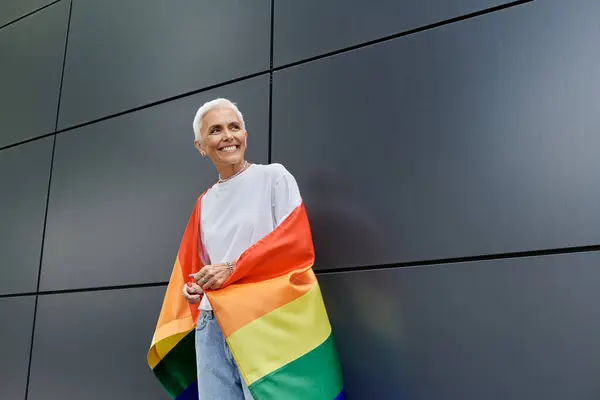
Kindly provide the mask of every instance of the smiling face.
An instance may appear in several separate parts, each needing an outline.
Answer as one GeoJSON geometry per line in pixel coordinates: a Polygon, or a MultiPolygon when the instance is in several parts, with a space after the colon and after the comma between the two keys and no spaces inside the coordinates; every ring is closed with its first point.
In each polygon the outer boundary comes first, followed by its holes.
{"type": "Polygon", "coordinates": [[[237,165],[243,162],[246,145],[247,132],[243,129],[241,121],[234,110],[230,108],[217,108],[206,113],[202,119],[202,124],[200,134],[201,138],[201,142],[195,142],[196,147],[200,153],[209,157],[217,167],[229,165],[237,165]]]}

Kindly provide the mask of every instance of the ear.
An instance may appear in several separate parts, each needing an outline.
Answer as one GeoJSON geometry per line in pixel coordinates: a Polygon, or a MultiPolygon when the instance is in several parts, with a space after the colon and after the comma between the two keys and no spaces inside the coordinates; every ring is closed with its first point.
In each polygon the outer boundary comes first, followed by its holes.
{"type": "Polygon", "coordinates": [[[196,140],[194,142],[194,146],[197,150],[202,156],[204,158],[206,157],[206,153],[203,149],[201,142],[200,142],[196,140]]]}

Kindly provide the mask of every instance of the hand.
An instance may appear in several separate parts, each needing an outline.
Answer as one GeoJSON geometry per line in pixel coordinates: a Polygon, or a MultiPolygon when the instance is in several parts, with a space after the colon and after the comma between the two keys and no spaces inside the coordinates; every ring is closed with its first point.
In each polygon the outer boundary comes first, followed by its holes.
{"type": "Polygon", "coordinates": [[[197,303],[201,300],[203,293],[202,288],[198,285],[194,283],[194,284],[185,283],[183,286],[183,295],[185,299],[189,304],[193,304],[197,303]]]}
{"type": "Polygon", "coordinates": [[[198,273],[189,275],[191,278],[200,285],[203,290],[217,290],[221,288],[223,284],[230,276],[232,271],[227,263],[220,264],[216,264],[204,266],[198,273]]]}

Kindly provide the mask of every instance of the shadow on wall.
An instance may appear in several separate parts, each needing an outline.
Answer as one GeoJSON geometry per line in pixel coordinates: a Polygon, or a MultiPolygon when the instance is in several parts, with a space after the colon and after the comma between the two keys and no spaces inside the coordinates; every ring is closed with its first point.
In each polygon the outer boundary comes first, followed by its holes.
{"type": "MultiPolygon", "coordinates": [[[[398,391],[409,378],[406,374],[402,360],[408,358],[403,356],[407,352],[402,323],[402,306],[398,292],[400,288],[385,280],[381,274],[374,275],[367,272],[340,272],[340,274],[357,274],[358,278],[344,279],[333,278],[329,274],[318,278],[323,287],[323,295],[331,321],[349,394],[360,394],[362,384],[369,382],[368,387],[380,387],[382,395],[400,399],[406,396],[398,391]],[[389,382],[395,382],[392,387],[389,382]]],[[[366,204],[362,204],[354,194],[357,188],[340,176],[329,171],[321,171],[317,174],[311,174],[302,188],[307,200],[306,206],[312,230],[316,256],[316,271],[378,264],[384,253],[384,246],[391,241],[384,237],[383,229],[379,229],[378,214],[366,204]]]]}
{"type": "Polygon", "coordinates": [[[353,188],[351,182],[345,181],[343,176],[327,171],[320,171],[309,176],[303,188],[307,202],[306,206],[313,236],[316,256],[315,270],[319,270],[366,266],[380,263],[383,247],[387,241],[383,236],[383,231],[378,228],[377,213],[371,211],[369,205],[360,203],[354,193],[358,189],[353,188]]]}

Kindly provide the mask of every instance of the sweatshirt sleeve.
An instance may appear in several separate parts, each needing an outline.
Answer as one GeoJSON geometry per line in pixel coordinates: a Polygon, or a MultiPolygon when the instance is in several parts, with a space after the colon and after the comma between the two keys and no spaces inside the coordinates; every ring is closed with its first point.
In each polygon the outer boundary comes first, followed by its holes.
{"type": "Polygon", "coordinates": [[[273,193],[273,204],[272,202],[275,226],[277,226],[301,204],[302,200],[296,180],[289,172],[285,171],[285,173],[276,181],[273,193]]]}

